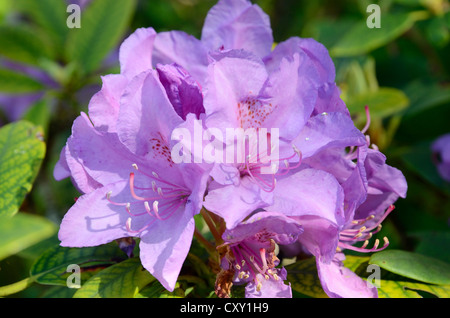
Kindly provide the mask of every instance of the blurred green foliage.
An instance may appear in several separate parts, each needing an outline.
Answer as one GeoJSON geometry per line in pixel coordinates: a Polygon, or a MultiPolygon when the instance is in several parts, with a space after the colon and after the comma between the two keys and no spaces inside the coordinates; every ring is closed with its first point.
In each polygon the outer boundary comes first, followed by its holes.
{"type": "MultiPolygon", "coordinates": [[[[6,162],[0,162],[0,287],[0,294],[16,297],[72,297],[75,291],[44,281],[54,270],[81,256],[59,251],[56,230],[61,219],[79,194],[68,179],[60,182],[53,180],[53,168],[70,131],[72,122],[80,111],[86,111],[90,97],[101,87],[100,75],[118,72],[117,49],[124,38],[138,27],[152,27],[157,31],[182,30],[199,38],[205,16],[215,0],[94,0],[82,12],[84,17],[82,29],[67,29],[66,24],[66,2],[62,0],[1,0],[0,8],[0,95],[19,97],[37,96],[21,114],[21,122],[8,116],[8,104],[0,108],[0,137],[1,159],[8,154],[8,133],[12,129],[34,133],[18,135],[18,143],[36,144],[35,131],[43,132],[38,142],[45,143],[46,150],[28,152],[35,160],[32,168],[14,165],[22,173],[28,173],[28,178],[11,178],[3,173],[6,162]],[[64,253],[60,262],[40,269],[46,276],[34,272],[47,253],[64,253]],[[15,205],[4,208],[2,198],[7,188],[19,188],[15,205]],[[51,79],[43,80],[22,69],[31,66],[51,79]],[[22,228],[16,233],[10,229],[15,226],[22,228]]],[[[439,176],[432,160],[430,143],[439,136],[450,131],[450,6],[447,0],[322,0],[310,1],[288,0],[255,0],[271,18],[275,42],[281,42],[292,36],[311,37],[321,42],[328,48],[336,66],[336,81],[357,125],[362,127],[366,121],[364,106],[369,105],[371,115],[370,138],[387,156],[389,164],[400,169],[406,176],[409,188],[407,198],[396,203],[396,211],[391,214],[379,236],[388,236],[393,248],[445,262],[450,263],[450,185],[439,176]],[[367,5],[377,3],[381,9],[381,29],[369,29],[366,24],[368,14],[367,5]]],[[[125,286],[132,297],[159,297],[210,296],[214,280],[200,259],[199,252],[187,259],[194,271],[183,274],[173,294],[164,292],[160,285],[149,277],[144,277],[149,286],[125,286]]],[[[448,286],[432,292],[427,281],[415,281],[417,276],[399,280],[397,269],[384,268],[387,272],[385,288],[380,296],[395,297],[418,297],[412,290],[427,291],[428,295],[448,297],[448,286]]],[[[85,279],[97,274],[128,282],[121,274],[130,276],[127,266],[143,276],[132,260],[116,264],[118,251],[108,246],[105,253],[106,263],[86,265],[85,279]],[[108,266],[108,272],[100,270],[108,266]]],[[[311,264],[298,262],[292,265],[301,274],[292,277],[295,297],[323,295],[313,284],[311,264]]],[[[89,280],[88,289],[76,293],[99,294],[95,280],[89,280]]],[[[370,262],[368,257],[347,260],[354,265],[370,262]]],[[[383,262],[394,256],[381,254],[376,261],[383,262]]],[[[194,241],[193,251],[201,251],[194,241]]],[[[97,253],[97,248],[85,253],[97,253]]]]}

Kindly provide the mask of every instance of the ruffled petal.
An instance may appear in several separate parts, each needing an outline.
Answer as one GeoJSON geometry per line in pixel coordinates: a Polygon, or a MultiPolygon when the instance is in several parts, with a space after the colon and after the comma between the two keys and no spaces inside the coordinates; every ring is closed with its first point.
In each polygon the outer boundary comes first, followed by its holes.
{"type": "Polygon", "coordinates": [[[193,77],[197,81],[203,86],[205,81],[208,63],[209,63],[208,55],[208,51],[202,42],[193,36],[181,31],[172,31],[168,32],[162,32],[157,34],[154,44],[153,57],[153,66],[160,64],[168,64],[175,63],[181,66],[189,72],[193,77]]]}
{"type": "Polygon", "coordinates": [[[262,58],[270,53],[273,42],[272,32],[268,15],[258,6],[246,0],[222,0],[210,9],[206,18],[202,32],[201,40],[210,50],[231,49],[242,49],[252,52],[262,58]]]}
{"type": "Polygon", "coordinates": [[[349,269],[343,266],[341,259],[338,254],[338,258],[327,264],[317,260],[318,273],[324,290],[329,297],[336,298],[378,298],[378,292],[376,287],[365,281],[349,269]]]}
{"type": "Polygon", "coordinates": [[[272,193],[265,192],[261,188],[246,177],[242,178],[238,186],[232,185],[214,187],[214,181],[210,185],[210,189],[205,199],[204,205],[206,209],[218,215],[224,219],[228,228],[233,228],[246,217],[251,213],[259,208],[263,208],[271,204],[273,196],[272,193]]]}
{"type": "Polygon", "coordinates": [[[127,77],[129,80],[142,72],[152,69],[152,57],[153,45],[157,34],[153,28],[139,28],[124,41],[120,47],[119,55],[121,74],[127,77]]]}
{"type": "Polygon", "coordinates": [[[305,169],[298,172],[278,181],[274,193],[274,202],[268,209],[281,212],[289,216],[295,216],[314,215],[328,220],[334,224],[341,225],[343,221],[343,207],[344,193],[342,188],[334,177],[330,174],[320,170],[310,169],[305,169]]]}

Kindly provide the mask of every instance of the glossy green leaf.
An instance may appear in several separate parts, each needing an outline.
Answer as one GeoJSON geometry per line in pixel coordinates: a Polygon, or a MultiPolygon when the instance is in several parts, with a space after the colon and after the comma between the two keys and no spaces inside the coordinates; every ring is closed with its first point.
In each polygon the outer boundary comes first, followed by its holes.
{"type": "Polygon", "coordinates": [[[416,21],[429,17],[427,12],[418,11],[402,14],[389,14],[385,13],[381,14],[381,27],[372,29],[368,28],[365,20],[360,21],[353,26],[330,50],[330,55],[333,57],[346,57],[364,54],[387,44],[401,35],[413,26],[416,21]]]}
{"type": "Polygon", "coordinates": [[[183,298],[185,295],[179,287],[179,283],[177,281],[174,292],[170,292],[163,287],[158,281],[154,281],[154,282],[148,285],[137,293],[134,297],[135,298],[183,298]]]}
{"type": "Polygon", "coordinates": [[[142,266],[139,258],[132,258],[107,268],[98,273],[91,278],[75,293],[74,298],[124,298],[135,297],[143,287],[155,280],[155,278],[146,270],[142,266]]]}
{"type": "Polygon", "coordinates": [[[432,285],[420,283],[406,282],[402,281],[398,281],[380,280],[380,288],[378,288],[378,298],[422,298],[423,292],[428,293],[440,298],[450,298],[450,285],[432,285]]]}
{"type": "Polygon", "coordinates": [[[67,272],[68,265],[74,264],[79,265],[81,270],[81,282],[83,283],[99,270],[124,259],[126,259],[126,255],[122,252],[116,242],[94,247],[76,248],[72,248],[57,246],[49,249],[38,258],[33,265],[30,271],[30,276],[36,276],[37,283],[52,285],[59,285],[66,286],[67,278],[72,272],[67,272]]]}
{"type": "Polygon", "coordinates": [[[38,172],[45,154],[46,148],[42,138],[42,131],[27,121],[20,121],[3,126],[0,130],[0,216],[11,216],[17,213],[26,195],[31,189],[36,176],[38,172]]]}
{"type": "Polygon", "coordinates": [[[366,256],[362,256],[346,255],[346,257],[343,263],[345,267],[358,274],[360,268],[362,267],[366,267],[370,257],[366,256]]]}
{"type": "Polygon", "coordinates": [[[291,288],[295,291],[302,294],[312,297],[317,298],[328,298],[328,297],[323,290],[318,276],[315,258],[311,258],[299,261],[295,263],[289,265],[285,267],[288,274],[287,279],[291,284],[291,288]]]}
{"type": "Polygon", "coordinates": [[[398,250],[388,250],[376,253],[371,256],[369,263],[377,265],[384,269],[399,275],[427,283],[442,285],[446,285],[450,284],[450,264],[421,254],[398,250]]]}
{"type": "Polygon", "coordinates": [[[0,260],[17,253],[49,237],[55,233],[57,229],[54,223],[45,218],[38,216],[21,212],[16,214],[14,217],[10,217],[4,216],[0,217],[0,260]]]}
{"type": "Polygon", "coordinates": [[[81,16],[81,28],[77,28],[71,29],[68,38],[66,49],[66,53],[68,60],[77,62],[79,67],[87,73],[89,73],[97,69],[107,54],[118,44],[125,32],[136,5],[136,0],[117,0],[113,1],[107,0],[97,0],[91,2],[89,6],[84,10],[81,16]]]}
{"type": "Polygon", "coordinates": [[[384,118],[400,112],[409,106],[409,99],[402,91],[394,88],[382,87],[375,91],[369,91],[353,96],[349,96],[346,103],[351,114],[364,114],[364,109],[365,105],[369,106],[370,114],[372,118],[384,118]]]}
{"type": "Polygon", "coordinates": [[[8,70],[4,69],[0,69],[0,93],[15,94],[31,93],[42,90],[44,89],[44,85],[34,79],[23,74],[8,70]]]}

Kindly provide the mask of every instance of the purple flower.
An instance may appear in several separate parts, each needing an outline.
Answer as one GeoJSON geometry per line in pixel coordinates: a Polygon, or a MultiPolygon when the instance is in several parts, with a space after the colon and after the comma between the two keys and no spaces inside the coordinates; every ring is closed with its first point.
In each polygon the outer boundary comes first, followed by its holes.
{"type": "Polygon", "coordinates": [[[445,134],[436,139],[432,144],[431,148],[433,153],[433,159],[440,175],[446,181],[450,182],[450,134],[445,134]]]}
{"type": "Polygon", "coordinates": [[[153,55],[153,62],[155,66],[159,63],[164,64],[176,63],[184,68],[203,86],[206,77],[207,69],[209,62],[209,52],[234,49],[242,49],[251,52],[262,58],[271,52],[273,40],[269,17],[256,5],[247,0],[220,0],[209,12],[205,20],[200,40],[181,31],[160,32],[156,37],[153,55]]]}
{"type": "Polygon", "coordinates": [[[275,254],[276,243],[283,245],[293,243],[302,232],[301,226],[293,220],[286,217],[282,214],[273,212],[254,213],[247,221],[241,223],[231,230],[226,230],[223,235],[224,244],[218,247],[222,255],[221,264],[221,272],[217,275],[216,286],[216,294],[220,297],[229,297],[230,289],[233,284],[239,285],[246,284],[245,293],[246,298],[262,297],[267,298],[281,297],[283,298],[292,297],[290,285],[283,284],[287,274],[285,268],[277,268],[279,261],[275,254]]]}
{"type": "Polygon", "coordinates": [[[372,247],[368,247],[370,238],[381,229],[381,223],[394,209],[393,203],[400,197],[406,197],[406,180],[401,172],[385,163],[386,158],[378,150],[368,149],[367,144],[350,153],[346,153],[344,148],[328,148],[305,160],[303,164],[311,166],[279,181],[275,190],[274,204],[268,208],[280,211],[298,221],[304,230],[297,243],[289,248],[290,255],[302,251],[315,256],[320,280],[325,292],[331,297],[376,297],[378,290],[344,267],[342,262],[345,258],[341,251],[348,249],[363,253],[380,251],[388,246],[389,242],[386,237],[381,248],[378,238],[372,247]],[[353,159],[359,159],[354,164],[353,159]],[[364,242],[361,246],[358,242],[364,242]]]}
{"type": "MultiPolygon", "coordinates": [[[[54,172],[57,179],[70,176],[77,187],[83,194],[63,218],[59,234],[62,246],[79,247],[100,245],[118,239],[129,237],[139,238],[141,264],[167,289],[172,291],[185,258],[189,250],[195,226],[193,216],[200,212],[209,174],[202,165],[192,165],[174,164],[170,154],[172,130],[185,122],[172,103],[159,75],[168,73],[163,69],[158,71],[151,68],[151,47],[155,32],[151,29],[139,29],[122,44],[120,52],[121,74],[104,76],[102,90],[93,97],[89,105],[89,116],[83,113],[74,121],[72,132],[54,172]]],[[[187,75],[181,71],[178,79],[171,73],[172,88],[179,84],[179,92],[185,89],[187,75]]],[[[188,109],[182,110],[188,120],[191,116],[188,109]]],[[[192,112],[196,113],[199,108],[194,108],[192,112]]]]}
{"type": "Polygon", "coordinates": [[[232,228],[240,221],[255,210],[271,204],[275,185],[275,172],[271,172],[271,165],[279,166],[278,175],[298,166],[302,156],[290,143],[300,132],[312,111],[311,105],[314,105],[316,92],[311,85],[305,70],[310,62],[306,56],[298,56],[290,62],[284,60],[279,70],[269,75],[262,60],[250,53],[239,50],[232,50],[214,55],[215,60],[209,66],[204,103],[206,115],[206,126],[219,129],[225,137],[225,153],[231,148],[236,150],[236,158],[221,158],[223,163],[217,162],[211,173],[214,181],[205,200],[205,207],[224,218],[228,228],[232,228]],[[252,131],[256,134],[261,134],[273,145],[279,143],[278,155],[270,149],[271,154],[257,145],[258,141],[251,139],[250,143],[239,158],[237,151],[242,145],[234,135],[228,135],[229,129],[236,131],[252,131]],[[290,166],[288,160],[295,161],[290,166]]]}

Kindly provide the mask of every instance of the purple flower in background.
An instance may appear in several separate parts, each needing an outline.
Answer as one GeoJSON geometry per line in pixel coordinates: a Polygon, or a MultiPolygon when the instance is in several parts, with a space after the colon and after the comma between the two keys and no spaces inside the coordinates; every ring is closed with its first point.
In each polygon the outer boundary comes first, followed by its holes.
{"type": "Polygon", "coordinates": [[[450,182],[450,134],[445,134],[436,139],[432,144],[431,148],[433,153],[433,159],[440,175],[446,181],[450,182]]]}
{"type": "Polygon", "coordinates": [[[216,286],[216,294],[220,297],[229,297],[230,289],[233,284],[239,285],[246,284],[245,293],[246,298],[253,298],[257,297],[270,298],[278,297],[283,298],[293,297],[290,286],[284,283],[287,274],[285,268],[277,268],[279,261],[275,254],[276,244],[284,245],[293,243],[302,232],[301,226],[296,222],[279,213],[271,212],[254,213],[254,215],[231,230],[226,230],[223,235],[224,244],[218,247],[222,255],[221,264],[221,272],[217,275],[216,286]]]}
{"type": "MultiPolygon", "coordinates": [[[[180,92],[193,83],[185,84],[187,74],[180,72],[178,77],[167,70],[155,70],[145,67],[151,64],[140,63],[151,44],[155,33],[152,29],[139,29],[122,44],[120,53],[121,74],[104,76],[102,90],[92,98],[89,107],[89,117],[83,113],[75,121],[69,138],[54,172],[56,180],[70,176],[82,195],[64,217],[59,233],[60,245],[74,247],[95,246],[126,237],[139,237],[141,264],[169,290],[173,290],[181,267],[189,250],[195,226],[193,216],[200,212],[209,174],[201,165],[177,165],[173,163],[170,153],[172,130],[185,122],[172,103],[160,78],[160,74],[170,73],[173,86],[179,84],[180,92]]],[[[194,104],[193,113],[197,112],[199,106],[194,104]]],[[[188,110],[183,108],[184,114],[189,118],[188,110]]]]}
{"type": "MultiPolygon", "coordinates": [[[[21,118],[27,110],[30,107],[44,96],[45,92],[44,90],[25,94],[8,94],[4,93],[0,94],[0,108],[4,113],[6,121],[15,121],[21,118]]],[[[31,78],[44,85],[45,89],[52,88],[57,88],[57,83],[45,72],[35,67],[17,63],[4,59],[0,59],[0,67],[6,69],[29,76],[31,78]]]]}

